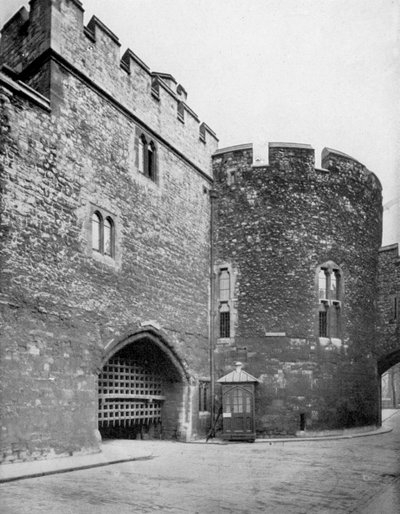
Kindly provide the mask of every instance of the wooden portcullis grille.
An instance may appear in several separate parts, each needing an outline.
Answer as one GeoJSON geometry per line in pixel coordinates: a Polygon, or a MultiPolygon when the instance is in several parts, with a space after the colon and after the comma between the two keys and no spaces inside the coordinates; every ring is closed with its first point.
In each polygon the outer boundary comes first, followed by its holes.
{"type": "Polygon", "coordinates": [[[112,430],[119,427],[131,427],[136,429],[132,433],[142,432],[142,427],[161,426],[161,409],[164,399],[161,377],[140,363],[117,357],[110,360],[104,367],[99,376],[99,403],[98,418],[100,431],[113,436],[127,436],[124,430],[112,430]]]}

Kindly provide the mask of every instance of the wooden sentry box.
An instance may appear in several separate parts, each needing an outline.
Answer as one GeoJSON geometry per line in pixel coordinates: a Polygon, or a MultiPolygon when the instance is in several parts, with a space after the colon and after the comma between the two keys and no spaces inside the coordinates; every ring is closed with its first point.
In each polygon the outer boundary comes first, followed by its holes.
{"type": "Polygon", "coordinates": [[[242,363],[237,361],[235,370],[217,380],[222,386],[222,409],[223,427],[222,438],[226,440],[240,440],[254,442],[256,437],[255,428],[255,384],[259,382],[257,379],[242,369],[242,363]]]}

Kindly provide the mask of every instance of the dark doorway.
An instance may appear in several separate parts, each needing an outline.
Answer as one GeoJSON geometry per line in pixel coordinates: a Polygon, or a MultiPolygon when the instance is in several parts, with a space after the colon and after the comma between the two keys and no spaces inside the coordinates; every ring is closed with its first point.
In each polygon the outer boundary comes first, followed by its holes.
{"type": "Polygon", "coordinates": [[[98,423],[101,436],[106,439],[142,439],[165,438],[170,439],[179,437],[179,411],[183,401],[184,384],[181,376],[173,363],[157,344],[149,338],[143,337],[117,351],[104,365],[98,377],[99,400],[98,405],[98,423]]]}

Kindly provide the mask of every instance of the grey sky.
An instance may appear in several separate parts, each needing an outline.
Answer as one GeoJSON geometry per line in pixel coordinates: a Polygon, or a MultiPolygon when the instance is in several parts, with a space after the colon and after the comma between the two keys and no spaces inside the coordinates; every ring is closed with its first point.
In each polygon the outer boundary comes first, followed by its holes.
{"type": "MultiPolygon", "coordinates": [[[[217,132],[221,147],[254,141],[258,148],[269,141],[309,143],[316,149],[318,166],[321,149],[326,145],[352,155],[377,174],[384,187],[384,203],[396,197],[396,170],[400,169],[399,145],[400,123],[399,101],[400,81],[399,52],[400,0],[106,0],[84,0],[85,22],[95,13],[121,40],[121,55],[128,46],[155,71],[170,72],[188,91],[188,103],[199,116],[217,132]]],[[[0,25],[21,6],[29,4],[21,0],[2,0],[0,10],[0,25]]]]}

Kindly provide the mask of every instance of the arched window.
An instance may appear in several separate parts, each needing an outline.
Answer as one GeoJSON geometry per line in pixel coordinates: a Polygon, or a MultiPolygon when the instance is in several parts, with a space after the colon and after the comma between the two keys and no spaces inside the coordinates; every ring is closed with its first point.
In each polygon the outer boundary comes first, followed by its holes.
{"type": "Polygon", "coordinates": [[[110,257],[114,257],[115,224],[111,216],[103,214],[98,210],[93,212],[91,219],[91,231],[92,247],[93,251],[97,252],[103,255],[106,255],[110,257]]]}
{"type": "Polygon", "coordinates": [[[341,339],[341,328],[342,294],[342,275],[338,266],[331,261],[329,261],[318,267],[318,319],[317,323],[318,329],[318,335],[320,338],[341,339]]]}
{"type": "Polygon", "coordinates": [[[113,254],[113,222],[111,218],[107,217],[104,222],[104,254],[110,256],[114,255],[113,254]]]}
{"type": "Polygon", "coordinates": [[[92,215],[92,249],[96,251],[101,251],[101,242],[102,222],[102,218],[100,213],[96,211],[92,215]]]}
{"type": "Polygon", "coordinates": [[[338,278],[337,271],[333,270],[330,276],[330,298],[333,300],[338,300],[338,278]]]}
{"type": "Polygon", "coordinates": [[[144,136],[139,137],[138,148],[138,166],[139,172],[144,174],[145,172],[145,150],[147,145],[144,136]]]}
{"type": "Polygon", "coordinates": [[[225,269],[221,269],[219,277],[219,296],[220,302],[229,301],[230,297],[230,276],[228,270],[228,269],[223,268],[225,269]]]}
{"type": "Polygon", "coordinates": [[[228,264],[228,266],[221,266],[219,269],[217,282],[218,306],[219,310],[218,314],[219,318],[219,338],[228,338],[232,337],[232,321],[231,313],[233,308],[232,293],[232,280],[231,271],[228,264]]]}
{"type": "Polygon", "coordinates": [[[147,174],[150,179],[155,180],[155,148],[153,143],[152,142],[148,144],[147,151],[147,174]]]}
{"type": "Polygon", "coordinates": [[[326,299],[327,297],[327,275],[324,269],[320,268],[318,277],[319,285],[319,299],[326,299]]]}
{"type": "Polygon", "coordinates": [[[156,155],[156,147],[155,143],[147,138],[143,134],[139,137],[138,144],[138,160],[137,158],[139,172],[151,179],[152,181],[156,181],[157,162],[156,155]]]}

